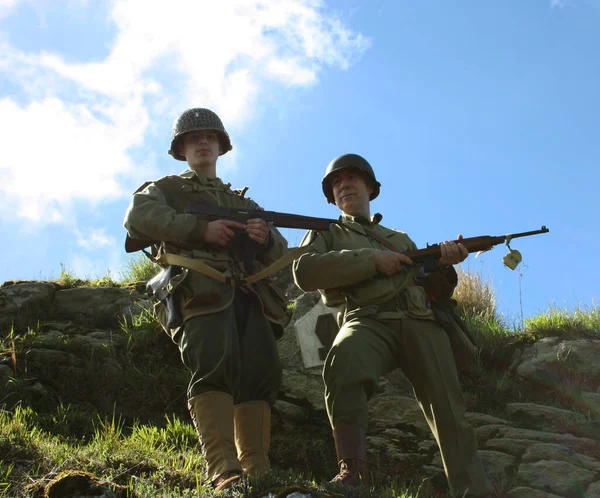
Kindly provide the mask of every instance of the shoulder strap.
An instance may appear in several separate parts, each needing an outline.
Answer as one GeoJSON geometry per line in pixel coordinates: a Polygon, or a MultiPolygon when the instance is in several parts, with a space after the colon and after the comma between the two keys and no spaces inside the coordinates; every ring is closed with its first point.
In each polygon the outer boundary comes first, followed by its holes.
{"type": "Polygon", "coordinates": [[[171,253],[165,253],[157,257],[150,258],[157,264],[161,263],[171,265],[175,265],[194,270],[206,276],[231,286],[232,287],[238,287],[252,284],[261,280],[280,270],[305,253],[311,250],[311,246],[301,246],[290,251],[270,265],[259,272],[251,275],[245,278],[241,278],[234,276],[226,275],[199,260],[171,253]]]}

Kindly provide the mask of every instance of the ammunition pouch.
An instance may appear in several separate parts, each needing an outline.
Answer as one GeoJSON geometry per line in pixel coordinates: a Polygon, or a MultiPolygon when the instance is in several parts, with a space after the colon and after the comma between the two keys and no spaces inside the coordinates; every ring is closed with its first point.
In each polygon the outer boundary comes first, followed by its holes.
{"type": "Polygon", "coordinates": [[[182,314],[179,305],[179,299],[176,292],[177,288],[183,281],[187,275],[188,269],[182,269],[180,266],[170,265],[147,282],[146,289],[149,296],[155,298],[164,306],[166,313],[165,323],[162,324],[166,330],[177,328],[183,324],[182,314]]]}

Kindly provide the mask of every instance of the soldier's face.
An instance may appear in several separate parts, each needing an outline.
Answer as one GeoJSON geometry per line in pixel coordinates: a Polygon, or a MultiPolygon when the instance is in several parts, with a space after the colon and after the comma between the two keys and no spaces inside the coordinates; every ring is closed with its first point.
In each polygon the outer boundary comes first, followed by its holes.
{"type": "Polygon", "coordinates": [[[191,167],[200,167],[204,165],[215,165],[221,151],[219,136],[217,132],[212,130],[199,130],[185,134],[180,146],[180,153],[184,156],[191,167]]]}
{"type": "Polygon", "coordinates": [[[331,183],[335,204],[346,214],[354,216],[362,215],[368,211],[369,199],[373,189],[370,184],[358,170],[350,168],[346,168],[333,173],[331,177],[331,183]]]}

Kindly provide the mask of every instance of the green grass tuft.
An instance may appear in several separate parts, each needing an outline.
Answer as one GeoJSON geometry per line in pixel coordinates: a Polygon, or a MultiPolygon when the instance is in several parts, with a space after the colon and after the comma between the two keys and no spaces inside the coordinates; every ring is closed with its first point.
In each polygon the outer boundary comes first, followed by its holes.
{"type": "Polygon", "coordinates": [[[85,285],[85,281],[77,277],[74,272],[68,269],[65,264],[61,263],[61,271],[59,279],[56,281],[60,284],[66,287],[77,287],[85,285]]]}
{"type": "Polygon", "coordinates": [[[545,313],[529,318],[525,319],[525,330],[537,338],[558,336],[566,338],[580,338],[585,337],[596,338],[600,338],[600,306],[592,305],[594,306],[579,306],[573,310],[562,309],[555,306],[548,309],[545,313]]]}
{"type": "Polygon", "coordinates": [[[120,273],[121,281],[125,283],[130,283],[149,280],[161,271],[161,267],[153,262],[147,257],[142,254],[131,259],[127,262],[126,269],[120,273]]]}

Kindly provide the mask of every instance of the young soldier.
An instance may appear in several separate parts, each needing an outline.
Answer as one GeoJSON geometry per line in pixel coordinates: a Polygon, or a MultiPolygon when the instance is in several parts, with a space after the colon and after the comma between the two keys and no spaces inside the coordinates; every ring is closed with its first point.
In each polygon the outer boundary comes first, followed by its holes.
{"type": "MultiPolygon", "coordinates": [[[[282,303],[269,302],[272,290],[266,280],[235,288],[198,271],[185,269],[181,274],[172,278],[168,287],[175,295],[183,321],[181,326],[168,328],[165,305],[157,302],[156,311],[162,324],[179,348],[184,365],[191,370],[191,378],[188,389],[188,406],[202,445],[211,485],[216,490],[226,488],[241,477],[242,473],[259,474],[269,470],[270,414],[280,386],[281,370],[275,337],[283,331],[268,311],[282,303]]],[[[154,255],[173,254],[203,263],[229,277],[243,277],[241,233],[258,244],[255,265],[259,270],[287,252],[287,242],[276,229],[262,219],[250,219],[246,224],[220,219],[208,222],[185,212],[189,203],[199,200],[224,207],[260,209],[255,202],[244,196],[245,191],[233,191],[217,177],[217,158],[232,149],[230,139],[219,117],[207,108],[192,108],[182,113],[173,126],[170,153],[176,160],[187,161],[189,169],[178,175],[167,176],[145,184],[135,192],[125,218],[129,244],[135,244],[135,239],[142,239],[139,248],[152,244],[154,255]]]]}
{"type": "Polygon", "coordinates": [[[491,488],[477,453],[475,433],[464,417],[465,408],[449,337],[430,309],[429,299],[450,297],[458,280],[453,265],[462,261],[469,255],[464,245],[448,241],[441,244],[440,270],[425,277],[421,270],[419,286],[415,281],[417,273],[408,257],[390,249],[395,248],[401,252],[418,249],[406,234],[380,226],[381,215],[371,216],[369,203],[378,196],[380,188],[370,164],[361,156],[346,153],[329,164],[322,182],[323,191],[329,203],[335,203],[341,210],[340,225],[334,225],[331,231],[314,233],[302,241],[312,240],[312,251],[295,260],[293,268],[295,283],[305,291],[319,291],[326,306],[337,306],[340,329],[326,358],[323,373],[326,407],[332,428],[340,470],[332,481],[358,486],[366,469],[365,433],[368,415],[367,402],[376,390],[378,378],[399,366],[412,384],[415,395],[440,448],[445,471],[451,491],[456,496],[489,496],[491,488]]]}

